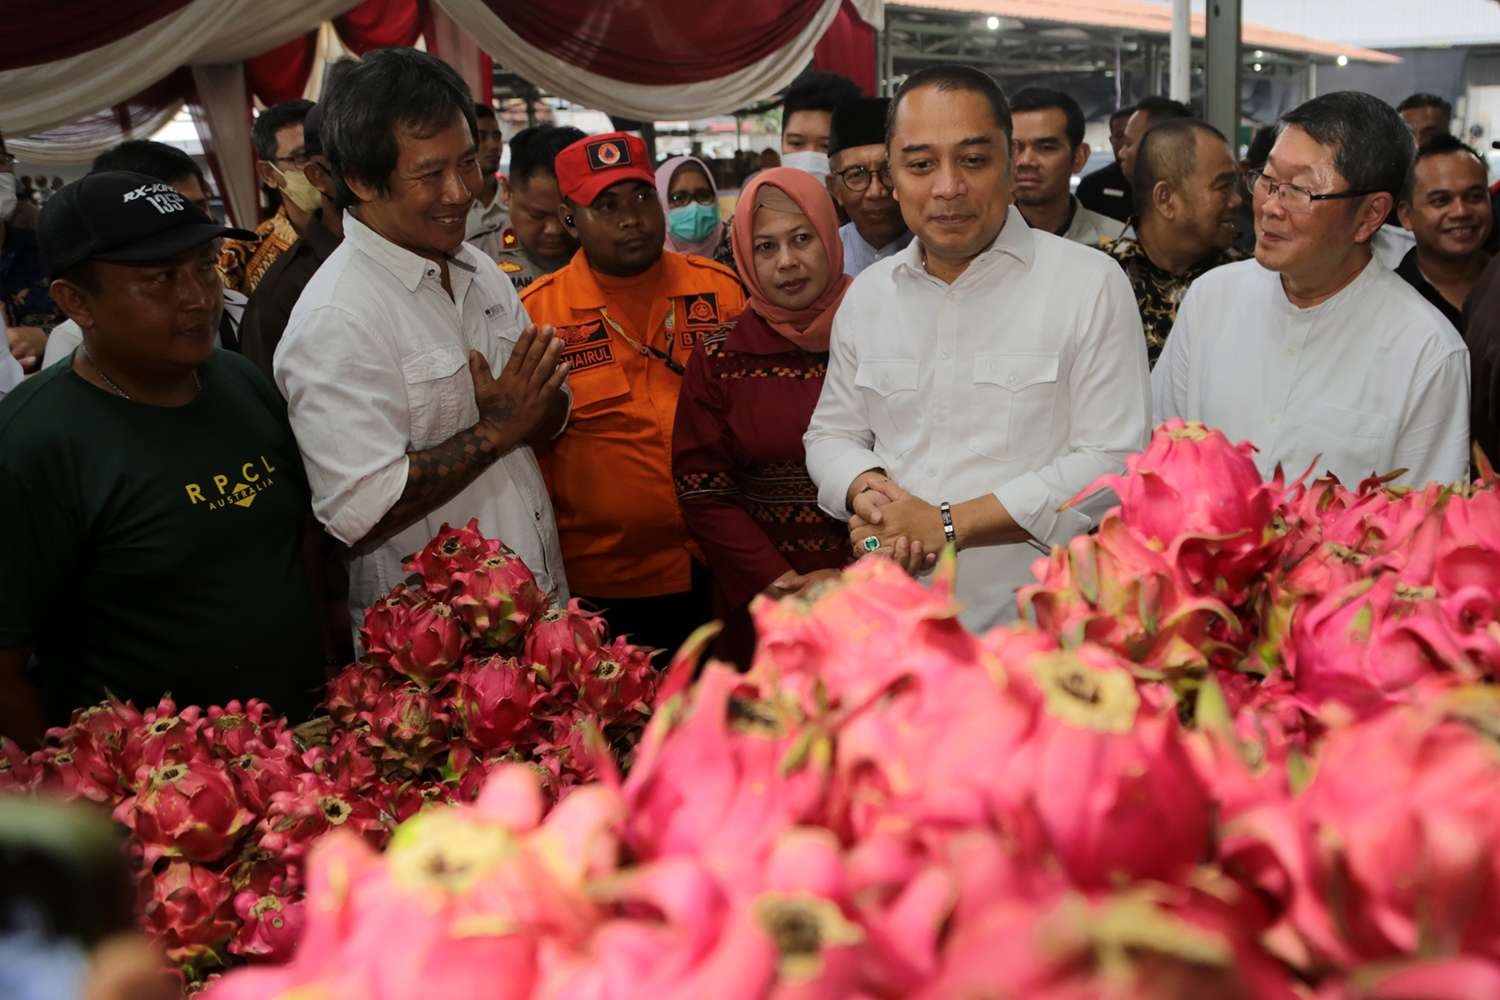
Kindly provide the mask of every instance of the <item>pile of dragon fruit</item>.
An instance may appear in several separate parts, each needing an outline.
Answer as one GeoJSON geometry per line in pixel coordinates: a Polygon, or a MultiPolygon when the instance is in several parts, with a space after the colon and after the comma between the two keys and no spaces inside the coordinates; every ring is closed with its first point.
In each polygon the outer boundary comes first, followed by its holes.
{"type": "Polygon", "coordinates": [[[1121,501],[1096,532],[1036,563],[1037,583],[1018,595],[1024,623],[973,636],[957,622],[951,558],[925,587],[882,558],[867,558],[809,597],[755,605],[759,649],[747,675],[710,661],[694,679],[702,632],[679,653],[659,682],[652,717],[627,769],[597,740],[582,744],[597,777],[553,797],[535,768],[507,764],[489,773],[473,803],[431,805],[399,827],[384,850],[345,826],[311,847],[302,938],[289,963],[235,970],[209,987],[212,1000],[307,997],[638,998],[1316,998],[1320,1000],[1472,1000],[1500,996],[1500,689],[1490,683],[1500,659],[1500,495],[1491,483],[1406,491],[1374,479],[1351,491],[1333,482],[1261,482],[1248,449],[1200,426],[1170,423],[1110,486],[1121,501]]]}
{"type": "Polygon", "coordinates": [[[366,656],[331,680],[321,715],[295,729],[264,702],[178,708],[169,697],[144,711],[116,699],[76,713],[69,726],[49,731],[45,747],[28,756],[7,740],[0,747],[0,789],[52,792],[105,804],[129,831],[128,846],[138,865],[140,919],[190,985],[228,964],[289,959],[306,923],[304,860],[313,842],[331,830],[344,831],[374,849],[387,845],[392,830],[430,804],[473,801],[488,771],[508,762],[527,769],[550,800],[568,786],[595,779],[594,762],[606,748],[624,759],[643,730],[657,675],[647,652],[620,638],[608,642],[603,619],[576,606],[555,607],[522,562],[498,541],[484,538],[472,523],[465,529],[445,529],[406,566],[421,583],[399,587],[367,612],[361,634],[366,656]]]}

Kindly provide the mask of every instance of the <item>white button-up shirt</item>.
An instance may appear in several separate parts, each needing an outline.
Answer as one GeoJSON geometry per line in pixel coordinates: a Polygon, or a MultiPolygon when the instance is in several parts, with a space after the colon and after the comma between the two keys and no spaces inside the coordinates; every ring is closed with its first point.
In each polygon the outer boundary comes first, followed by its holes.
{"type": "Polygon", "coordinates": [[[878,249],[871,246],[861,235],[853,222],[849,222],[840,227],[839,234],[844,252],[844,273],[855,277],[876,261],[885,259],[903,250],[912,242],[913,234],[909,231],[905,232],[890,243],[878,249]]]}
{"type": "Polygon", "coordinates": [[[1451,482],[1466,475],[1469,450],[1469,360],[1463,341],[1444,317],[1400,278],[1374,258],[1353,281],[1329,299],[1311,308],[1297,308],[1286,298],[1279,276],[1252,259],[1219,267],[1196,279],[1179,307],[1175,323],[1152,376],[1156,420],[1180,417],[1219,428],[1233,441],[1250,440],[1258,449],[1255,459],[1263,475],[1270,476],[1279,462],[1288,478],[1298,476],[1317,459],[1314,475],[1330,470],[1350,489],[1369,476],[1406,468],[1401,483],[1451,482]]]}
{"type": "MultiPolygon", "coordinates": [[[[529,320],[510,282],[479,251],[466,244],[448,261],[452,298],[442,287],[439,265],[384,239],[346,212],[343,243],[321,266],[298,300],[273,360],[275,380],[284,396],[309,479],[315,514],[335,538],[351,544],[366,536],[402,495],[408,476],[407,452],[434,447],[479,422],[468,358],[470,349],[482,352],[497,378],[529,320]]],[[[401,564],[436,534],[444,522],[458,527],[477,517],[482,533],[502,540],[522,557],[543,589],[568,595],[553,512],[537,461],[524,444],[499,458],[458,494],[351,565],[350,604],[356,614],[407,576],[401,564]]]]}
{"type": "MultiPolygon", "coordinates": [[[[919,241],[856,278],[834,321],[827,377],[805,439],[807,467],[819,491],[819,504],[832,516],[847,519],[846,492],[860,472],[882,467],[901,487],[930,503],[964,502],[993,492],[1015,521],[1040,543],[1058,545],[1091,527],[1093,515],[1114,501],[1107,494],[1080,508],[1058,508],[1102,475],[1123,470],[1125,456],[1144,447],[1149,433],[1150,401],[1145,343],[1131,287],[1120,268],[1106,255],[1053,235],[1032,230],[1013,206],[998,239],[949,286],[924,272],[919,241]]],[[[963,550],[958,557],[958,588],[964,624],[976,631],[1016,617],[1014,591],[1033,580],[1030,567],[1040,554],[1029,542],[963,550]]]]}
{"type": "Polygon", "coordinates": [[[502,242],[503,231],[509,224],[509,210],[503,201],[501,188],[497,187],[495,198],[487,205],[477,198],[470,204],[466,224],[466,241],[473,244],[494,262],[498,260],[503,249],[502,242]]]}

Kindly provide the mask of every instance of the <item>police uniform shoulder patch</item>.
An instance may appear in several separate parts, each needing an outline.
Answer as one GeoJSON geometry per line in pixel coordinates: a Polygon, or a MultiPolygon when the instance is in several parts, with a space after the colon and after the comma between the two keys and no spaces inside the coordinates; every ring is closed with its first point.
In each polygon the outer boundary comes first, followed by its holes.
{"type": "Polygon", "coordinates": [[[498,262],[499,269],[508,274],[516,274],[522,272],[524,269],[522,265],[511,260],[503,259],[498,262]]]}
{"type": "Polygon", "coordinates": [[[507,250],[516,248],[519,245],[517,236],[512,228],[507,227],[502,230],[500,239],[502,248],[507,250]]]}
{"type": "Polygon", "coordinates": [[[623,139],[611,138],[589,143],[586,147],[587,161],[590,169],[597,172],[632,164],[632,159],[628,144],[623,139]]]}

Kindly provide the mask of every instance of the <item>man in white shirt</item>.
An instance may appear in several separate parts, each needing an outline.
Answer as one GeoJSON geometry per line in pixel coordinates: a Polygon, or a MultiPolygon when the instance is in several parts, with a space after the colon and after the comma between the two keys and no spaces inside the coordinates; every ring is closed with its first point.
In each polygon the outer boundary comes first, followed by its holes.
{"type": "Polygon", "coordinates": [[[918,71],[897,93],[888,142],[892,183],[904,217],[917,238],[906,250],[867,269],[848,290],[834,323],[827,378],[805,439],[808,468],[825,511],[850,521],[854,551],[891,555],[916,572],[950,541],[959,548],[957,585],[965,624],[979,630],[1015,617],[1014,591],[1028,582],[1037,547],[1061,544],[1091,527],[1094,507],[1059,509],[1067,500],[1145,445],[1149,429],[1149,389],[1144,343],[1130,288],[1120,269],[1103,254],[1028,226],[1011,204],[1011,113],[994,79],[971,67],[947,66],[918,71]]]}
{"type": "Polygon", "coordinates": [[[1280,464],[1288,475],[1331,472],[1350,487],[1369,476],[1405,469],[1401,483],[1451,482],[1466,475],[1469,449],[1467,349],[1452,326],[1412,288],[1371,256],[1370,241],[1390,211],[1412,159],[1411,135],[1391,107],[1365,93],[1339,92],[1314,98],[1283,117],[1279,135],[1263,171],[1250,172],[1257,240],[1255,259],[1220,267],[1199,278],[1188,291],[1152,378],[1156,421],[1180,417],[1218,427],[1232,440],[1249,440],[1257,446],[1256,462],[1267,476],[1280,464]]]}
{"type": "Polygon", "coordinates": [[[1013,94],[1010,102],[1013,118],[1013,150],[1016,206],[1030,226],[1096,248],[1120,232],[1121,223],[1084,207],[1070,191],[1071,177],[1082,170],[1090,155],[1090,146],[1084,141],[1085,119],[1082,109],[1072,97],[1058,90],[1030,86],[1013,94]]]}
{"type": "Polygon", "coordinates": [[[861,98],[839,106],[833,113],[828,149],[831,169],[826,181],[829,192],[851,221],[840,228],[839,233],[844,252],[844,272],[852,276],[859,274],[872,263],[893,255],[906,247],[913,240],[890,189],[881,178],[886,164],[885,128],[890,102],[888,98],[861,98]]]}
{"type": "Polygon", "coordinates": [[[504,147],[504,139],[494,109],[486,103],[475,102],[477,159],[481,174],[481,183],[470,206],[466,223],[466,239],[493,261],[498,261],[503,250],[502,234],[511,221],[504,179],[498,174],[504,147]]]}
{"type": "Polygon", "coordinates": [[[327,101],[322,131],[345,213],[343,244],[324,262],[298,301],[272,363],[312,487],[314,512],[330,533],[357,553],[350,571],[350,606],[355,616],[406,576],[401,563],[447,523],[459,526],[476,517],[482,533],[502,540],[520,555],[545,589],[567,594],[553,512],[529,442],[548,439],[564,427],[567,410],[560,339],[531,327],[513,288],[491,261],[464,241],[466,212],[480,181],[475,152],[473,103],[461,78],[442,61],[410,49],[387,49],[370,55],[350,70],[327,101]]]}

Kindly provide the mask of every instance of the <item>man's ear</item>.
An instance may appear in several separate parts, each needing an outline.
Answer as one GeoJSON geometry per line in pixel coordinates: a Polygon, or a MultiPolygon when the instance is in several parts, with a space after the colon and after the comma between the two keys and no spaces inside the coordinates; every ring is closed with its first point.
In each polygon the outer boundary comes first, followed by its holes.
{"type": "Polygon", "coordinates": [[[279,190],[282,185],[278,170],[272,162],[264,160],[257,160],[255,164],[255,171],[260,182],[267,187],[279,190]]]}
{"type": "Polygon", "coordinates": [[[574,216],[579,206],[567,199],[563,199],[559,207],[558,214],[561,222],[566,230],[575,241],[579,241],[579,235],[574,216]]]}
{"type": "Polygon", "coordinates": [[[1358,223],[1353,237],[1356,243],[1365,243],[1370,240],[1388,218],[1394,202],[1393,196],[1386,192],[1380,192],[1364,199],[1359,210],[1358,223]]]}
{"type": "Polygon", "coordinates": [[[52,281],[49,290],[53,302],[84,331],[91,330],[95,324],[95,318],[92,306],[92,297],[86,290],[70,281],[58,278],[52,281]]]}
{"type": "Polygon", "coordinates": [[[1173,202],[1173,187],[1165,181],[1158,181],[1153,187],[1151,193],[1151,202],[1158,214],[1168,221],[1173,221],[1176,217],[1176,207],[1173,202]]]}
{"type": "Polygon", "coordinates": [[[499,195],[502,203],[505,207],[509,208],[511,204],[511,185],[508,177],[501,175],[499,178],[499,195]]]}
{"type": "Polygon", "coordinates": [[[1399,220],[1402,226],[1409,231],[1413,231],[1414,227],[1412,221],[1412,213],[1410,204],[1403,200],[1397,204],[1397,211],[1399,220]]]}
{"type": "Polygon", "coordinates": [[[319,160],[313,159],[303,171],[308,180],[331,205],[336,201],[336,186],[330,170],[319,160]]]}
{"type": "Polygon", "coordinates": [[[1081,142],[1074,152],[1071,170],[1072,174],[1078,174],[1083,170],[1091,154],[1091,146],[1086,142],[1081,142]]]}

